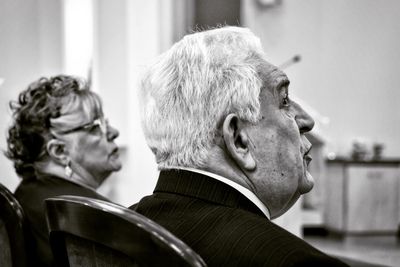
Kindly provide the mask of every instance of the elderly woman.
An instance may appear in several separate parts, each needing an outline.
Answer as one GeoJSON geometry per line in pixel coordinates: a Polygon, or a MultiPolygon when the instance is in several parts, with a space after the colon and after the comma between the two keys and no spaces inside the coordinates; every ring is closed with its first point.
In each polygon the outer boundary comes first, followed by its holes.
{"type": "Polygon", "coordinates": [[[87,85],[82,81],[74,77],[61,75],[50,78],[42,78],[30,84],[28,88],[19,95],[18,101],[10,103],[14,121],[8,132],[8,150],[6,154],[14,163],[15,170],[22,180],[15,193],[16,197],[24,209],[33,236],[30,250],[36,262],[32,262],[32,266],[52,266],[52,258],[45,218],[44,199],[60,195],[76,195],[102,199],[106,199],[95,191],[112,172],[117,171],[121,168],[117,145],[113,141],[120,133],[109,125],[103,114],[101,101],[98,95],[88,89],[87,85]]]}

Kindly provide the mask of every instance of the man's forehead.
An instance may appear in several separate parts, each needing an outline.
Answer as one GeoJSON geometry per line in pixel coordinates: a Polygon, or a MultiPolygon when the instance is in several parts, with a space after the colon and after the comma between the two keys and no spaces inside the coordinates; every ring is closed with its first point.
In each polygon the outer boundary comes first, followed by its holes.
{"type": "Polygon", "coordinates": [[[275,66],[267,62],[265,62],[262,67],[261,70],[261,74],[263,78],[264,82],[268,83],[271,86],[276,88],[277,87],[282,84],[284,84],[288,85],[290,82],[286,74],[281,70],[275,66]]]}
{"type": "Polygon", "coordinates": [[[283,85],[289,85],[290,82],[287,76],[284,72],[277,68],[271,73],[270,77],[270,81],[272,86],[276,88],[280,87],[283,85]]]}

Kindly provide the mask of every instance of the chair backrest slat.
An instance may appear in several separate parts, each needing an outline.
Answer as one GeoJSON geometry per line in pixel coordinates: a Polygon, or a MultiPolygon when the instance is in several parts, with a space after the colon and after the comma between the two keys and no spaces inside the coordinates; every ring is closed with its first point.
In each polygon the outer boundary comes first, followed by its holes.
{"type": "Polygon", "coordinates": [[[4,185],[0,184],[0,245],[1,249],[0,258],[0,266],[24,267],[28,265],[28,260],[25,239],[26,234],[23,209],[13,195],[4,185]]]}
{"type": "Polygon", "coordinates": [[[105,201],[85,197],[71,196],[61,196],[46,200],[47,219],[50,235],[50,241],[56,261],[60,266],[78,266],[85,261],[101,261],[103,266],[206,266],[205,262],[188,246],[164,228],[142,215],[121,206],[105,201]]]}

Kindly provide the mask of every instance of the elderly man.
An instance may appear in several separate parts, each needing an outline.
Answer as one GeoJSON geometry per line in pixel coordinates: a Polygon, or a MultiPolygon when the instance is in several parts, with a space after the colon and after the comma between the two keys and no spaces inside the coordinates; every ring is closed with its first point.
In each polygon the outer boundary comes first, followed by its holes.
{"type": "Polygon", "coordinates": [[[147,142],[154,154],[161,172],[153,195],[145,197],[134,207],[137,211],[164,226],[200,254],[209,266],[347,266],[341,262],[324,254],[270,221],[286,212],[300,196],[313,188],[313,179],[306,169],[312,158],[308,154],[312,146],[304,135],[313,128],[314,121],[298,104],[289,98],[289,81],[285,73],[266,61],[259,39],[246,28],[226,27],[188,35],[159,57],[146,73],[142,81],[140,95],[143,128],[147,142]]]}

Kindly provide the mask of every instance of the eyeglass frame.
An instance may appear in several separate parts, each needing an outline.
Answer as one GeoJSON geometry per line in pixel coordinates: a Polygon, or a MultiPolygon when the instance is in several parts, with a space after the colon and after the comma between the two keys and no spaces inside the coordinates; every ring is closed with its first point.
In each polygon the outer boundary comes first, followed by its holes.
{"type": "Polygon", "coordinates": [[[103,134],[107,134],[108,130],[107,131],[108,123],[108,119],[102,117],[94,120],[85,124],[78,126],[74,128],[62,131],[58,131],[59,134],[69,134],[69,133],[77,131],[90,129],[94,127],[95,126],[99,126],[100,129],[103,134]]]}

